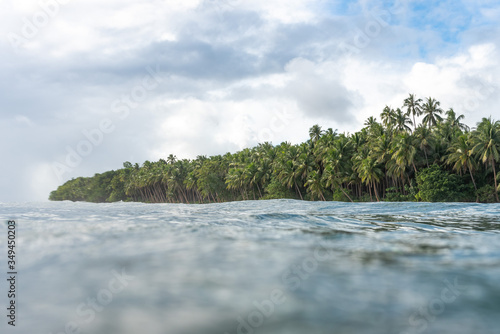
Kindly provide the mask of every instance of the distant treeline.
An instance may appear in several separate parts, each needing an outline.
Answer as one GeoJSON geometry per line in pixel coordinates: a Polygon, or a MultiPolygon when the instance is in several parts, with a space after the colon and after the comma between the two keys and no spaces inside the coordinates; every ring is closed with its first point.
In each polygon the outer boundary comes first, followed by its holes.
{"type": "Polygon", "coordinates": [[[314,125],[309,131],[310,140],[295,146],[285,142],[275,146],[267,142],[233,154],[229,153],[210,157],[200,156],[192,160],[179,160],[173,155],[155,162],[146,161],[141,165],[125,162],[122,169],[110,171],[87,178],[81,177],[69,181],[50,194],[50,200],[64,200],[98,202],[135,201],[157,203],[205,203],[244,200],[285,198],[311,200],[362,201],[433,201],[498,202],[498,163],[500,159],[500,122],[484,117],[473,130],[463,123],[464,115],[457,115],[451,108],[445,112],[440,108],[440,102],[430,97],[423,101],[410,94],[401,108],[393,109],[385,107],[380,116],[381,122],[373,117],[367,118],[364,128],[354,134],[338,133],[330,128],[325,131],[318,125],[314,125]],[[421,123],[415,119],[423,115],[421,123]]]}

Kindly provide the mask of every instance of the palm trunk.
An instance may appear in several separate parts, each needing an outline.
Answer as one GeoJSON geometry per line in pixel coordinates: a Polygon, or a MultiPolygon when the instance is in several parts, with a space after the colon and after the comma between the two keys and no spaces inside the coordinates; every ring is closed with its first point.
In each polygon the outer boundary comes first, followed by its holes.
{"type": "Polygon", "coordinates": [[[381,202],[380,201],[378,194],[378,191],[374,181],[372,182],[376,198],[377,198],[377,202],[381,202]]]}
{"type": "Polygon", "coordinates": [[[148,202],[152,203],[154,199],[153,200],[153,196],[150,188],[148,187],[146,187],[147,201],[150,201],[148,202]]]}
{"type": "Polygon", "coordinates": [[[182,197],[180,198],[184,197],[184,201],[185,200],[187,204],[189,204],[189,200],[188,200],[186,191],[185,190],[182,186],[179,186],[179,187],[182,197]]]}
{"type": "Polygon", "coordinates": [[[476,203],[480,202],[479,201],[478,195],[477,188],[472,172],[473,171],[469,168],[470,175],[475,189],[476,197],[476,203]]]}
{"type": "Polygon", "coordinates": [[[263,197],[259,186],[257,182],[256,184],[259,192],[260,198],[262,198],[263,197]]]}
{"type": "Polygon", "coordinates": [[[164,203],[168,202],[167,201],[166,194],[166,190],[164,186],[163,188],[163,185],[160,185],[160,189],[162,201],[164,203]]]}
{"type": "Polygon", "coordinates": [[[496,199],[497,203],[500,202],[499,200],[498,193],[498,187],[496,173],[496,168],[495,161],[492,157],[491,161],[494,175],[494,183],[495,185],[494,192],[496,199]]]}
{"type": "Polygon", "coordinates": [[[353,201],[349,195],[345,192],[342,186],[340,186],[341,191],[343,192],[346,197],[351,201],[349,202],[353,202],[353,201]]]}
{"type": "Polygon", "coordinates": [[[326,200],[322,192],[320,192],[321,197],[323,201],[327,201],[326,200]]]}
{"type": "Polygon", "coordinates": [[[155,185],[154,184],[153,189],[155,196],[155,201],[157,202],[161,202],[161,199],[160,194],[158,190],[157,185],[155,185]]]}
{"type": "Polygon", "coordinates": [[[201,204],[202,203],[204,202],[204,201],[201,195],[197,190],[196,193],[196,194],[201,204]]]}
{"type": "Polygon", "coordinates": [[[386,195],[387,188],[389,188],[389,178],[388,180],[387,171],[385,174],[385,185],[383,191],[383,196],[385,199],[386,195]]]}
{"type": "Polygon", "coordinates": [[[303,200],[301,193],[297,185],[296,181],[294,181],[295,187],[296,187],[296,191],[297,191],[299,195],[301,200],[303,200]]]}

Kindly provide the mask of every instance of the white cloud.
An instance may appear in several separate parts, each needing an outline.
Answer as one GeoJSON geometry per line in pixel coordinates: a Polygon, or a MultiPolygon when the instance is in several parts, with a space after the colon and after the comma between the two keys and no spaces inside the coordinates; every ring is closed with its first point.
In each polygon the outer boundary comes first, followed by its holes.
{"type": "Polygon", "coordinates": [[[449,58],[438,58],[435,64],[421,63],[416,63],[404,79],[404,84],[410,91],[423,96],[432,96],[442,101],[446,108],[452,107],[458,112],[466,115],[468,124],[473,125],[483,117],[495,114],[495,102],[497,96],[496,92],[500,84],[498,73],[498,52],[493,44],[471,46],[467,51],[449,58]]]}
{"type": "MultiPolygon", "coordinates": [[[[333,10],[339,3],[310,0],[178,0],[139,2],[135,0],[69,1],[16,55],[6,37],[7,32],[21,33],[24,18],[30,19],[41,9],[37,1],[0,1],[0,27],[5,37],[0,42],[0,74],[7,79],[0,83],[0,129],[8,138],[15,136],[16,141],[0,141],[0,155],[17,163],[4,165],[0,201],[46,199],[49,191],[57,186],[48,168],[54,160],[64,159],[67,145],[73,146],[83,139],[82,130],[96,127],[103,117],[112,117],[117,127],[67,178],[120,168],[123,161],[142,162],[147,159],[156,160],[172,153],[182,158],[225,153],[254,145],[265,140],[278,144],[283,141],[300,142],[308,138],[308,128],[314,124],[352,132],[359,129],[368,116],[378,115],[386,104],[399,108],[408,93],[415,93],[421,97],[432,96],[441,101],[444,108],[453,107],[472,125],[484,115],[497,117],[499,70],[498,6],[490,0],[479,5],[467,0],[465,9],[476,15],[466,30],[457,35],[458,42],[443,41],[440,30],[416,27],[412,22],[416,17],[404,0],[400,11],[359,53],[349,56],[338,52],[340,41],[352,42],[357,27],[362,30],[374,19],[370,13],[384,3],[361,1],[350,6],[349,15],[340,15],[333,10]],[[145,67],[157,65],[164,71],[164,82],[125,120],[117,120],[110,109],[112,101],[127,93],[143,79],[145,67]]],[[[432,9],[432,17],[446,12],[446,5],[432,9]]],[[[449,24],[451,31],[464,23],[455,21],[449,24]]]]}
{"type": "Polygon", "coordinates": [[[498,66],[498,52],[494,44],[473,45],[466,50],[450,57],[441,57],[432,62],[413,62],[400,63],[389,61],[370,62],[363,59],[349,57],[345,62],[344,67],[343,83],[347,89],[356,90],[362,96],[363,106],[359,109],[358,126],[369,116],[378,116],[386,104],[394,108],[401,107],[404,99],[409,93],[413,93],[422,98],[433,97],[441,101],[443,109],[454,108],[456,112],[464,114],[468,124],[473,125],[483,117],[491,115],[495,116],[498,97],[497,91],[500,84],[498,66]]]}
{"type": "Polygon", "coordinates": [[[161,144],[151,151],[151,156],[166,156],[171,153],[183,158],[192,158],[198,155],[205,155],[222,154],[253,146],[261,142],[268,141],[278,144],[284,141],[301,142],[307,135],[308,126],[313,125],[300,121],[304,120],[294,102],[284,99],[277,98],[257,100],[253,99],[238,101],[203,101],[192,99],[176,103],[165,108],[170,108],[169,115],[165,117],[156,136],[161,144]]]}
{"type": "Polygon", "coordinates": [[[292,77],[286,89],[287,96],[296,100],[300,109],[308,116],[335,120],[339,124],[351,123],[354,119],[355,105],[359,103],[359,95],[352,91],[346,89],[342,82],[343,78],[340,70],[338,64],[330,61],[323,62],[317,64],[302,58],[296,58],[286,65],[285,69],[292,77]]]}
{"type": "MultiPolygon", "coordinates": [[[[270,21],[278,21],[287,24],[314,21],[317,17],[317,1],[311,0],[278,0],[274,1],[262,0],[245,1],[241,0],[234,0],[232,1],[238,3],[242,6],[262,12],[265,18],[270,21]]],[[[237,3],[235,6],[239,6],[237,3]]]]}

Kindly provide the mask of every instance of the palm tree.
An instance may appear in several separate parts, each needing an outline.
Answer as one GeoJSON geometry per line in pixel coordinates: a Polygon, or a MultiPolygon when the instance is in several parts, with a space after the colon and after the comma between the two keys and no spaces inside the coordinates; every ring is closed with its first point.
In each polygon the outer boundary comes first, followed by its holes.
{"type": "Polygon", "coordinates": [[[315,143],[318,141],[323,133],[322,129],[320,128],[322,127],[317,124],[311,127],[309,131],[309,135],[312,142],[315,143]]]}
{"type": "Polygon", "coordinates": [[[377,119],[372,116],[371,116],[365,121],[364,125],[368,127],[369,128],[373,127],[376,124],[378,124],[376,120],[377,119]]]}
{"type": "Polygon", "coordinates": [[[452,128],[455,129],[465,132],[467,132],[471,129],[465,124],[460,122],[465,118],[465,116],[461,114],[462,115],[457,116],[455,112],[451,107],[446,113],[447,117],[447,120],[452,128]]]}
{"type": "Polygon", "coordinates": [[[305,143],[294,145],[283,143],[275,147],[268,142],[233,153],[211,157],[199,156],[195,160],[177,159],[173,154],[156,162],[145,161],[142,165],[126,162],[123,169],[97,174],[92,178],[80,178],[64,185],[51,195],[51,199],[69,199],[99,201],[129,200],[149,202],[216,202],[263,197],[267,194],[274,198],[280,196],[302,198],[306,191],[310,199],[326,200],[325,189],[332,190],[336,197],[341,191],[350,200],[361,197],[369,191],[372,199],[382,200],[388,188],[394,187],[404,193],[406,184],[412,184],[418,169],[433,163],[440,165],[446,164],[458,174],[469,174],[478,196],[480,186],[485,181],[495,186],[495,199],[499,198],[500,123],[486,118],[471,132],[463,122],[464,116],[458,114],[452,109],[446,110],[446,116],[442,115],[439,102],[430,97],[424,102],[411,94],[404,100],[404,107],[394,110],[386,106],[381,114],[382,124],[374,117],[368,118],[363,128],[354,134],[338,133],[331,128],[324,132],[318,124],[309,129],[309,138],[305,143]],[[416,118],[424,113],[423,123],[417,125],[416,118]]]}
{"type": "MultiPolygon", "coordinates": [[[[295,187],[295,191],[299,196],[302,201],[303,199],[298,183],[299,178],[302,176],[304,171],[298,171],[298,167],[299,165],[296,160],[299,155],[299,150],[297,146],[286,143],[282,143],[278,149],[278,155],[276,160],[274,164],[275,172],[277,179],[288,188],[295,187]]],[[[307,168],[304,172],[307,173],[307,168]]]]}
{"type": "Polygon", "coordinates": [[[381,118],[384,125],[389,128],[390,126],[391,128],[395,121],[395,114],[394,110],[387,106],[383,109],[383,110],[381,114],[381,118]]]}
{"type": "MultiPolygon", "coordinates": [[[[225,182],[227,186],[227,189],[234,190],[239,190],[240,193],[243,200],[245,200],[245,177],[246,179],[245,171],[241,168],[231,168],[227,174],[225,182]]],[[[203,188],[202,193],[210,199],[210,193],[203,188]]]]}
{"type": "Polygon", "coordinates": [[[434,133],[437,135],[435,136],[441,139],[447,146],[450,146],[453,140],[461,134],[462,134],[462,131],[456,128],[453,128],[451,124],[447,120],[446,122],[442,122],[437,124],[437,125],[434,129],[434,133]]]}
{"type": "Polygon", "coordinates": [[[295,186],[295,189],[299,196],[302,201],[303,199],[301,192],[297,183],[298,175],[297,170],[296,172],[296,167],[293,160],[290,160],[285,163],[285,167],[282,171],[282,172],[279,176],[285,180],[287,186],[291,189],[292,185],[295,186]]]}
{"type": "Polygon", "coordinates": [[[407,166],[413,166],[415,173],[417,173],[416,167],[414,163],[416,152],[416,148],[414,144],[414,137],[410,134],[404,133],[399,135],[395,139],[395,143],[393,151],[393,155],[392,157],[398,165],[406,167],[407,166]]]}
{"type": "Polygon", "coordinates": [[[302,143],[300,146],[294,161],[295,165],[295,174],[297,179],[300,180],[300,184],[304,184],[307,180],[307,176],[314,170],[316,166],[315,167],[314,159],[309,148],[306,143],[302,143]]]}
{"type": "Polygon", "coordinates": [[[476,164],[473,154],[473,146],[470,139],[470,135],[464,134],[457,138],[455,142],[451,145],[448,151],[450,152],[446,160],[449,165],[453,165],[453,169],[461,174],[462,171],[469,171],[474,187],[476,194],[476,202],[479,202],[476,183],[473,174],[476,164]]]}
{"type": "Polygon", "coordinates": [[[416,154],[416,148],[414,145],[414,140],[413,136],[408,133],[402,133],[394,138],[392,153],[393,152],[391,159],[388,164],[388,170],[392,175],[400,177],[402,182],[403,191],[404,193],[405,176],[407,167],[412,166],[416,175],[417,171],[414,161],[416,154]]]}
{"type": "Polygon", "coordinates": [[[416,121],[415,117],[422,115],[422,111],[421,107],[422,99],[415,99],[415,95],[413,94],[409,94],[409,97],[404,100],[404,107],[408,107],[407,108],[406,116],[413,116],[413,124],[415,130],[417,127],[416,121]]]}
{"type": "Polygon", "coordinates": [[[338,133],[337,134],[337,130],[333,130],[332,128],[328,128],[325,132],[325,135],[329,137],[330,137],[331,140],[335,139],[335,137],[336,137],[338,133]]]}
{"type": "Polygon", "coordinates": [[[343,184],[350,176],[352,172],[352,167],[351,156],[353,151],[354,151],[352,142],[345,134],[341,134],[335,141],[324,158],[323,162],[325,169],[323,177],[327,187],[331,187],[332,190],[339,188],[346,197],[352,202],[354,202],[344,189],[343,184]]]}
{"type": "Polygon", "coordinates": [[[337,188],[339,188],[346,197],[352,202],[353,202],[352,198],[350,197],[344,189],[342,185],[343,181],[342,175],[340,172],[338,173],[334,170],[338,167],[336,163],[332,163],[332,164],[327,166],[323,175],[323,180],[326,186],[333,190],[337,188]]]}
{"type": "Polygon", "coordinates": [[[323,194],[323,188],[321,180],[321,176],[318,172],[313,170],[309,173],[308,178],[305,184],[307,188],[307,191],[311,194],[313,201],[315,197],[316,196],[324,201],[325,201],[325,198],[323,194]]]}
{"type": "Polygon", "coordinates": [[[260,197],[262,197],[262,193],[260,187],[259,188],[260,178],[260,172],[258,167],[256,163],[252,162],[246,166],[245,171],[246,174],[249,182],[250,187],[252,187],[252,193],[254,190],[254,186],[256,186],[258,190],[260,197]]]}
{"type": "Polygon", "coordinates": [[[419,147],[424,153],[425,158],[427,167],[429,167],[428,156],[428,152],[432,146],[433,138],[432,131],[428,128],[422,125],[420,125],[415,131],[414,133],[417,141],[419,143],[419,147]]]}
{"type": "Polygon", "coordinates": [[[425,115],[423,119],[423,123],[424,125],[430,127],[428,128],[435,126],[437,123],[442,121],[442,117],[440,115],[443,111],[440,107],[440,102],[435,100],[434,98],[428,97],[422,107],[422,114],[425,115]]]}
{"type": "Polygon", "coordinates": [[[500,121],[495,121],[491,118],[483,118],[481,122],[478,124],[477,129],[474,134],[473,141],[474,143],[473,152],[477,153],[480,159],[485,165],[490,164],[494,175],[494,182],[495,186],[494,191],[496,201],[499,202],[496,169],[496,162],[500,160],[500,121]]]}
{"type": "Polygon", "coordinates": [[[406,114],[404,114],[399,108],[394,112],[395,120],[396,130],[400,132],[408,132],[412,129],[407,125],[412,125],[412,121],[408,118],[406,114]]]}
{"type": "Polygon", "coordinates": [[[177,160],[176,156],[172,154],[170,154],[167,158],[167,162],[170,164],[174,164],[177,160]]]}
{"type": "Polygon", "coordinates": [[[447,142],[440,137],[439,138],[439,134],[434,134],[433,132],[433,139],[431,143],[431,148],[430,152],[432,152],[431,156],[430,157],[432,163],[439,164],[442,160],[443,157],[446,156],[449,146],[447,142]]]}
{"type": "Polygon", "coordinates": [[[391,148],[392,150],[391,143],[391,138],[388,133],[385,133],[375,139],[373,143],[373,147],[371,151],[371,155],[378,160],[376,161],[380,163],[385,163],[390,158],[391,154],[391,148]]]}
{"type": "MultiPolygon", "coordinates": [[[[377,188],[376,183],[380,182],[380,179],[384,176],[380,167],[377,163],[375,159],[370,158],[366,158],[362,160],[361,165],[359,165],[358,171],[362,181],[364,183],[369,187],[372,186],[374,190],[377,201],[380,201],[377,188]]],[[[371,190],[370,193],[371,196],[371,190]]]]}

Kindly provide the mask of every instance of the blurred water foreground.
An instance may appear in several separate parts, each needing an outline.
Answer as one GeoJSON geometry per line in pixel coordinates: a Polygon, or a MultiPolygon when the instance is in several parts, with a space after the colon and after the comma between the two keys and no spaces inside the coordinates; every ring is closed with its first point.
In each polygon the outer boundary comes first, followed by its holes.
{"type": "MultiPolygon", "coordinates": [[[[0,204],[1,216],[17,220],[19,273],[18,280],[18,316],[15,331],[7,324],[5,315],[0,327],[2,333],[176,334],[191,333],[217,334],[250,333],[288,334],[319,333],[393,334],[408,333],[498,333],[500,308],[500,204],[428,203],[349,203],[272,200],[200,205],[123,203],[103,204],[61,202],[37,204],[0,204]]],[[[1,237],[0,246],[5,252],[7,237],[1,237]]],[[[6,291],[8,282],[4,280],[1,290],[6,291]]]]}

